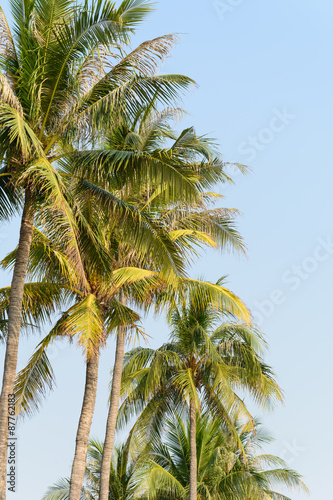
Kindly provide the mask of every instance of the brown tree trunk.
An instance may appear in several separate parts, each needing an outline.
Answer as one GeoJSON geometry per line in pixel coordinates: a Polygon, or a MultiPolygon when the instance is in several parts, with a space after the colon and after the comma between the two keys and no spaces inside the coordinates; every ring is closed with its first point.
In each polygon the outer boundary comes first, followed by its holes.
{"type": "Polygon", "coordinates": [[[21,222],[20,233],[16,259],[14,269],[11,285],[9,310],[8,311],[8,332],[4,365],[2,388],[0,399],[0,500],[5,500],[6,496],[7,451],[8,437],[8,395],[13,393],[14,384],[16,375],[17,361],[22,311],[22,304],[27,267],[32,239],[33,231],[33,221],[34,217],[33,212],[30,206],[31,195],[29,190],[26,190],[24,207],[21,222]]]}
{"type": "Polygon", "coordinates": [[[106,432],[102,458],[100,482],[99,500],[108,500],[109,496],[109,482],[111,462],[117,418],[118,414],[120,396],[122,371],[123,364],[126,333],[126,326],[119,326],[118,329],[116,351],[114,369],[113,374],[111,394],[109,410],[106,428],[106,432]]]}
{"type": "Polygon", "coordinates": [[[99,359],[99,349],[97,349],[95,353],[87,360],[86,367],[86,377],[84,394],[80,417],[77,431],[75,453],[72,468],[70,482],[69,500],[80,500],[82,486],[83,486],[87,452],[91,425],[95,407],[98,377],[99,359]]]}
{"type": "Polygon", "coordinates": [[[197,458],[196,437],[196,410],[195,406],[192,401],[190,404],[190,500],[197,500],[197,458]]]}

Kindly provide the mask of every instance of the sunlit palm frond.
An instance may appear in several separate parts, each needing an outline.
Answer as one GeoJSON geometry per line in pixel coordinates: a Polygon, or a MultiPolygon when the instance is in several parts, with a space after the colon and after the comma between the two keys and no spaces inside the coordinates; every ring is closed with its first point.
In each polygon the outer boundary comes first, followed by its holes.
{"type": "Polygon", "coordinates": [[[163,305],[173,297],[174,303],[193,304],[198,310],[208,308],[212,308],[225,314],[230,314],[244,321],[249,324],[251,320],[250,312],[242,301],[231,291],[219,283],[215,284],[199,280],[187,278],[179,278],[179,280],[174,282],[169,288],[164,295],[162,293],[158,303],[163,305]]]}
{"type": "Polygon", "coordinates": [[[95,296],[89,293],[88,295],[80,300],[64,313],[52,331],[71,338],[75,337],[79,345],[88,359],[94,353],[98,349],[101,342],[103,342],[104,337],[103,332],[103,322],[99,304],[95,296]]]}

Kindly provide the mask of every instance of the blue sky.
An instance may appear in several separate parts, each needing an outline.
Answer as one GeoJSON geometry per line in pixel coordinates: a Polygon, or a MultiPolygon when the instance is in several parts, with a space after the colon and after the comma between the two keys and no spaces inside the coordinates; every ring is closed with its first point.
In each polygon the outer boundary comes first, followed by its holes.
{"type": "MultiPolygon", "coordinates": [[[[162,68],[163,72],[181,72],[194,78],[200,86],[183,101],[189,114],[183,125],[193,124],[199,133],[207,133],[218,141],[225,160],[247,163],[253,172],[245,177],[236,174],[234,186],[219,190],[227,196],[223,205],[240,209],[239,227],[248,247],[248,258],[211,253],[205,254],[191,272],[212,280],[228,273],[228,286],[248,304],[266,336],[270,346],[267,359],[274,369],[285,394],[285,405],[278,406],[273,413],[259,415],[276,440],[269,449],[286,459],[291,466],[303,474],[313,500],[330,499],[333,485],[331,470],[332,434],[324,432],[332,418],[332,306],[333,292],[332,111],[332,28],[333,4],[330,0],[302,1],[225,0],[217,2],[206,0],[162,0],[135,37],[136,42],[170,32],[183,33],[181,42],[162,68]]],[[[18,500],[36,500],[58,477],[69,475],[83,390],[84,362],[74,345],[51,352],[57,379],[57,388],[48,398],[38,415],[20,425],[18,431],[18,500]]],[[[114,352],[112,344],[102,355],[98,397],[92,432],[93,436],[103,439],[107,407],[107,388],[114,352]]],[[[0,228],[0,257],[13,248],[17,240],[18,222],[0,228]]],[[[147,332],[153,337],[152,345],[157,346],[165,340],[168,332],[163,319],[150,319],[145,322],[147,332]]],[[[36,339],[22,339],[19,362],[21,368],[36,344],[36,339]]],[[[9,284],[9,276],[1,272],[0,286],[9,284]]],[[[306,497],[296,493],[292,497],[298,500],[306,497]]],[[[8,1],[1,4],[8,10],[8,1]]]]}

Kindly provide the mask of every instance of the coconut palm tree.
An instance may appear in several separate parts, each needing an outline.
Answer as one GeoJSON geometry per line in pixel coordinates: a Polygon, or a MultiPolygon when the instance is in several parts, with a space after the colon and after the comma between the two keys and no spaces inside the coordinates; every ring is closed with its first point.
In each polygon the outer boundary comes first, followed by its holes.
{"type": "MultiPolygon", "coordinates": [[[[74,0],[12,0],[13,31],[11,31],[1,8],[0,14],[1,50],[0,95],[0,136],[1,180],[0,184],[1,216],[8,217],[23,204],[19,243],[12,281],[4,372],[0,404],[0,500],[5,499],[5,487],[7,440],[7,394],[12,393],[16,368],[24,284],[34,223],[53,224],[57,229],[57,237],[65,238],[71,253],[76,255],[77,272],[84,278],[76,240],[75,220],[69,206],[63,179],[57,168],[57,160],[72,153],[73,145],[94,142],[101,130],[116,118],[115,108],[123,114],[135,115],[139,107],[155,98],[166,103],[174,102],[176,96],[194,82],[185,77],[171,75],[155,76],[156,63],[167,53],[175,38],[169,36],[145,43],[124,57],[121,45],[128,44],[130,35],[149,10],[149,4],[144,0],[123,0],[118,7],[108,1],[96,0],[79,5],[74,0]]],[[[121,209],[114,198],[113,210],[121,209]]]]}
{"type": "Polygon", "coordinates": [[[197,468],[196,425],[197,413],[206,408],[217,418],[223,420],[236,440],[237,432],[233,424],[234,415],[238,414],[251,418],[243,401],[238,394],[239,390],[248,392],[256,402],[265,407],[282,398],[280,390],[269,367],[265,365],[260,355],[263,339],[256,329],[248,325],[225,320],[236,312],[231,310],[226,303],[217,305],[209,297],[193,295],[190,289],[187,293],[187,301],[170,307],[169,318],[173,330],[169,342],[156,350],[139,347],[129,352],[125,357],[122,380],[122,394],[126,396],[120,410],[118,418],[120,426],[128,423],[135,413],[140,415],[132,430],[135,447],[154,431],[161,427],[165,418],[173,412],[185,407],[188,409],[190,425],[190,500],[197,499],[197,468]]]}
{"type": "MultiPolygon", "coordinates": [[[[242,424],[236,424],[242,445],[241,450],[220,419],[212,419],[208,412],[196,415],[196,441],[197,453],[198,495],[201,500],[246,500],[250,498],[263,499],[273,499],[280,498],[286,500],[291,500],[271,488],[279,486],[307,490],[300,477],[296,471],[289,469],[283,460],[276,456],[267,454],[257,454],[264,444],[271,440],[258,422],[242,424]]],[[[147,446],[143,454],[146,458],[138,473],[141,477],[141,485],[147,497],[163,499],[184,499],[188,498],[190,470],[190,432],[189,415],[185,412],[181,416],[176,414],[166,421],[163,433],[156,432],[147,446]]]]}

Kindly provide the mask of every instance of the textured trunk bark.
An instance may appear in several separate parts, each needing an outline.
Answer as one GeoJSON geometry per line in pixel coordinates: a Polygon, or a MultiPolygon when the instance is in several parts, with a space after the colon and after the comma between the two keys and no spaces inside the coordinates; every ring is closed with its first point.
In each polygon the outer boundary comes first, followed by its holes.
{"type": "Polygon", "coordinates": [[[16,260],[11,285],[9,310],[8,311],[8,332],[4,365],[4,369],[1,395],[0,400],[0,500],[5,500],[6,496],[7,449],[8,439],[8,395],[13,393],[17,364],[17,360],[22,311],[22,304],[26,274],[33,232],[33,214],[30,204],[31,195],[30,191],[26,190],[24,207],[21,222],[19,241],[16,260]]]}
{"type": "Polygon", "coordinates": [[[126,333],[126,327],[121,325],[118,329],[116,351],[114,369],[113,374],[111,394],[109,410],[106,428],[106,432],[102,458],[100,484],[99,500],[108,500],[109,496],[109,482],[111,461],[113,448],[116,424],[119,406],[122,370],[123,364],[126,333]]]}
{"type": "Polygon", "coordinates": [[[190,460],[190,500],[197,500],[197,459],[196,436],[196,411],[195,406],[192,401],[190,404],[190,455],[191,453],[190,460]]]}
{"type": "Polygon", "coordinates": [[[99,359],[99,348],[86,363],[86,377],[84,395],[78,427],[77,431],[75,453],[71,472],[70,485],[69,500],[80,500],[82,485],[83,487],[84,476],[86,464],[86,459],[91,425],[94,412],[96,398],[98,377],[99,359]]]}

